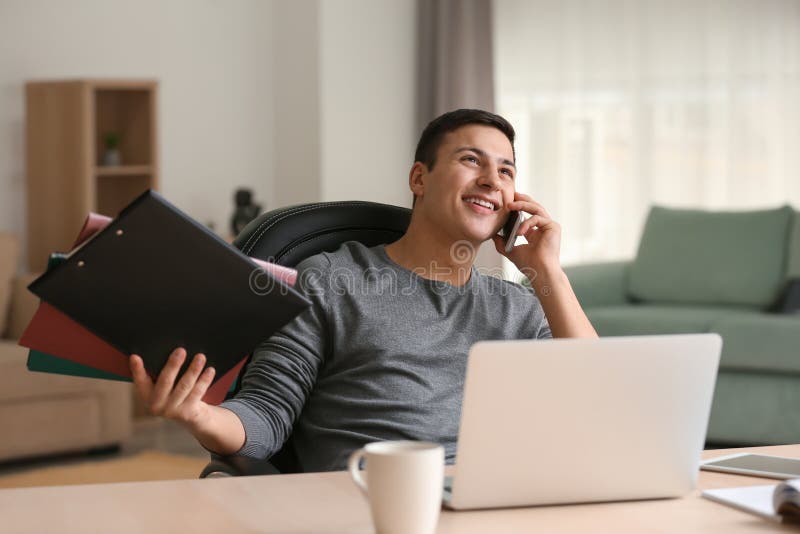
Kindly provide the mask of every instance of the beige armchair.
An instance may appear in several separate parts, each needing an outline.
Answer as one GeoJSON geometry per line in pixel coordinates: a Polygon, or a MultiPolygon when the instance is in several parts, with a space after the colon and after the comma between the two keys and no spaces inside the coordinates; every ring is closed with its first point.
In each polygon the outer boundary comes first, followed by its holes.
{"type": "Polygon", "coordinates": [[[13,235],[0,233],[0,427],[3,437],[0,441],[0,461],[38,456],[112,447],[120,444],[131,435],[133,414],[131,384],[110,381],[64,376],[27,371],[26,364],[28,350],[17,345],[17,341],[38,306],[38,299],[27,290],[27,286],[37,275],[16,276],[19,248],[13,235]]]}

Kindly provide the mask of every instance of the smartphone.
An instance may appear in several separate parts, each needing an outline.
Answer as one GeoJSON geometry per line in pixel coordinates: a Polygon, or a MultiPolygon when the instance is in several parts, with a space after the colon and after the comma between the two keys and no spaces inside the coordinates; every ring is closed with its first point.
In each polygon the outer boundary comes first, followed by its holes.
{"type": "Polygon", "coordinates": [[[512,211],[510,214],[508,219],[504,225],[502,231],[502,235],[505,240],[505,245],[504,249],[507,254],[513,249],[516,238],[516,233],[523,220],[523,214],[519,211],[512,211]]]}
{"type": "Polygon", "coordinates": [[[708,460],[701,462],[700,467],[705,470],[772,478],[785,479],[800,478],[800,459],[747,453],[739,453],[708,460]]]}

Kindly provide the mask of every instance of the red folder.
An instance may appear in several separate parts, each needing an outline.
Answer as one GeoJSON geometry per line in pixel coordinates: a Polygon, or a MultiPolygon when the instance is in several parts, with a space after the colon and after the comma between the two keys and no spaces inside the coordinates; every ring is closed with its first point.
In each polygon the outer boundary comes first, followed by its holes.
{"type": "Polygon", "coordinates": [[[128,357],[46,302],[41,302],[31,321],[19,340],[19,345],[36,350],[121,376],[131,377],[128,361],[128,357]]]}
{"type": "MultiPolygon", "coordinates": [[[[127,356],[96,336],[68,317],[45,302],[42,302],[18,343],[25,347],[111,373],[132,378],[127,356]]],[[[239,363],[222,376],[217,378],[203,397],[204,401],[210,404],[218,404],[222,402],[248,358],[244,358],[239,363]]]]}
{"type": "MultiPolygon", "coordinates": [[[[118,375],[132,378],[129,366],[129,357],[120,352],[73,320],[45,302],[41,302],[35,314],[19,341],[22,346],[97,369],[118,375]]],[[[211,385],[203,398],[205,402],[216,405],[223,401],[233,382],[239,374],[246,360],[246,357],[211,385]]]]}

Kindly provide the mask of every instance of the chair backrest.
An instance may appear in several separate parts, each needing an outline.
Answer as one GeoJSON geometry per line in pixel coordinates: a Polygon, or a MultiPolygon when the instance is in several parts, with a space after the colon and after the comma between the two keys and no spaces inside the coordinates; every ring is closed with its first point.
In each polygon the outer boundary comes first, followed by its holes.
{"type": "Polygon", "coordinates": [[[399,239],[405,232],[410,221],[411,209],[364,201],[333,202],[302,204],[274,210],[263,214],[247,225],[234,241],[234,245],[247,255],[282,265],[293,267],[306,258],[324,251],[334,251],[345,241],[358,241],[368,246],[389,243],[399,239]]]}
{"type": "MultiPolygon", "coordinates": [[[[247,225],[234,241],[234,245],[247,255],[289,267],[293,267],[306,258],[321,252],[332,252],[346,241],[357,241],[369,246],[390,243],[400,238],[405,232],[410,221],[411,209],[365,201],[341,201],[333,202],[302,204],[274,210],[263,214],[247,225]]],[[[283,448],[268,461],[281,473],[299,472],[299,465],[294,454],[290,436],[283,448]]],[[[245,366],[237,382],[239,385],[247,366],[245,366]]]]}

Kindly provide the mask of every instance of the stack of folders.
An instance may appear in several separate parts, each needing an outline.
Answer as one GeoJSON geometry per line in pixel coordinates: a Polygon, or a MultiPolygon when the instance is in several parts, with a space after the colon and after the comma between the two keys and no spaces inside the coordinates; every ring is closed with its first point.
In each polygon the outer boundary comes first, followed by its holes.
{"type": "Polygon", "coordinates": [[[800,524],[800,479],[785,480],[778,485],[765,485],[731,488],[707,490],[702,493],[703,497],[759,516],[774,521],[785,523],[800,524]]]}
{"type": "Polygon", "coordinates": [[[294,288],[297,273],[289,268],[249,258],[151,190],[145,192],[120,212],[116,220],[90,213],[70,253],[50,255],[47,271],[28,287],[42,301],[18,343],[29,349],[28,370],[109,380],[130,381],[129,354],[140,354],[149,375],[155,380],[174,348],[183,347],[188,353],[183,372],[194,354],[203,353],[217,373],[203,400],[218,405],[234,386],[239,372],[254,349],[307,307],[310,302],[294,288]]]}

